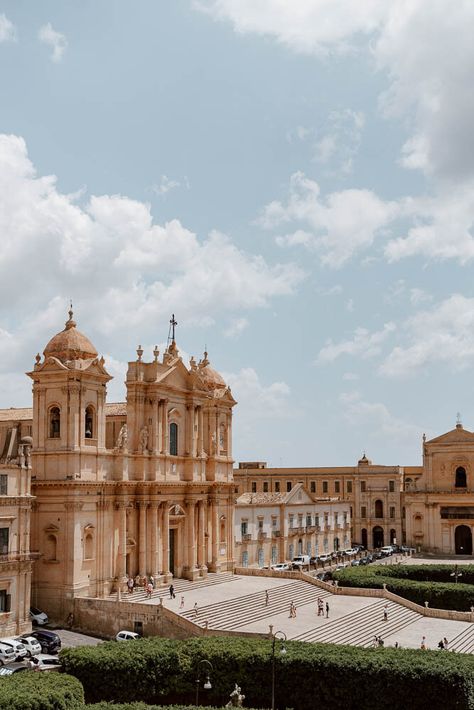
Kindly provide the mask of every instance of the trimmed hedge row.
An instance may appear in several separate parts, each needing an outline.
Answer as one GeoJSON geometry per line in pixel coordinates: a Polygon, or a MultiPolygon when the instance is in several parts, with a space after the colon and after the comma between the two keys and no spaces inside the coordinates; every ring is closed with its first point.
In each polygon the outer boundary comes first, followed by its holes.
{"type": "Polygon", "coordinates": [[[25,671],[21,673],[16,673],[9,676],[3,676],[0,680],[0,710],[84,710],[84,695],[82,685],[76,678],[58,673],[37,673],[25,671]]]}
{"type": "MultiPolygon", "coordinates": [[[[391,565],[383,567],[389,575],[402,579],[408,579],[418,581],[426,581],[446,583],[453,583],[453,578],[452,574],[455,570],[453,565],[436,565],[391,565]]],[[[457,569],[462,575],[459,579],[465,584],[474,584],[474,565],[459,565],[457,569]]]]}
{"type": "MultiPolygon", "coordinates": [[[[422,571],[422,566],[410,567],[393,565],[389,566],[359,567],[340,570],[333,575],[342,587],[382,588],[385,583],[388,590],[400,596],[422,605],[428,600],[430,607],[450,610],[469,611],[474,604],[474,585],[463,583],[454,583],[449,576],[449,582],[431,581],[416,581],[418,576],[429,580],[429,572],[422,571]]],[[[442,579],[445,572],[436,567],[432,575],[442,579]]],[[[432,567],[428,565],[424,567],[432,567]]]]}
{"type": "Polygon", "coordinates": [[[142,702],[119,704],[105,702],[95,703],[96,704],[87,705],[87,710],[222,710],[222,707],[218,708],[214,706],[176,705],[148,705],[142,702]]]}
{"type": "MultiPolygon", "coordinates": [[[[372,710],[375,706],[380,710],[432,710],[435,706],[459,710],[474,710],[474,658],[468,655],[430,651],[407,650],[387,648],[366,649],[328,644],[313,644],[293,641],[286,644],[287,654],[276,654],[276,703],[279,708],[291,707],[295,710],[305,710],[316,705],[330,707],[334,710],[372,710]]],[[[65,668],[83,683],[87,702],[109,700],[122,703],[140,700],[146,703],[193,703],[198,661],[205,658],[210,661],[214,669],[211,674],[212,690],[206,691],[206,701],[218,707],[226,702],[235,683],[239,683],[246,698],[246,706],[269,707],[271,695],[271,640],[229,637],[209,637],[182,641],[153,638],[122,644],[110,642],[94,647],[85,647],[63,650],[60,655],[65,668]]]]}

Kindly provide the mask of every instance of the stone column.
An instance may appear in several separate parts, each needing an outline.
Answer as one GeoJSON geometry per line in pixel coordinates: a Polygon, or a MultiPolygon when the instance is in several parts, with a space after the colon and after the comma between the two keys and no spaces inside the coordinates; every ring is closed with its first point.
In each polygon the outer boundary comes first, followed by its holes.
{"type": "Polygon", "coordinates": [[[202,572],[203,573],[207,572],[206,561],[206,554],[205,531],[206,519],[205,500],[199,500],[198,505],[198,565],[202,572]]]}
{"type": "Polygon", "coordinates": [[[146,564],[147,560],[146,553],[147,549],[146,538],[146,513],[147,503],[144,501],[138,501],[139,515],[139,573],[142,577],[147,574],[146,564]]]}
{"type": "Polygon", "coordinates": [[[185,455],[188,456],[192,454],[192,440],[193,418],[193,407],[191,404],[187,404],[186,407],[185,430],[185,455]]]}
{"type": "Polygon", "coordinates": [[[187,549],[186,559],[187,575],[189,579],[194,579],[194,572],[196,565],[196,554],[195,529],[194,525],[195,517],[195,511],[196,501],[193,500],[185,501],[186,505],[186,518],[185,522],[186,528],[186,551],[187,549]]]}
{"type": "Polygon", "coordinates": [[[162,452],[165,454],[169,454],[169,440],[168,413],[168,400],[164,399],[162,402],[162,452]]]}
{"type": "Polygon", "coordinates": [[[120,502],[116,504],[119,515],[119,519],[118,523],[119,529],[119,550],[117,574],[120,583],[126,575],[126,570],[127,526],[127,507],[125,502],[120,502]]]}
{"type": "Polygon", "coordinates": [[[163,514],[162,539],[162,566],[163,572],[165,576],[170,576],[169,563],[169,552],[170,554],[169,545],[169,502],[165,501],[164,505],[163,514]]]}
{"type": "Polygon", "coordinates": [[[197,451],[197,455],[202,457],[203,451],[203,411],[202,406],[198,406],[198,432],[197,451]]]}
{"type": "Polygon", "coordinates": [[[159,573],[158,560],[157,532],[158,522],[158,507],[159,503],[155,501],[151,502],[148,517],[148,527],[150,532],[149,537],[149,546],[148,569],[155,580],[159,573]]]}
{"type": "Polygon", "coordinates": [[[211,518],[210,516],[211,523],[211,548],[212,552],[211,559],[211,570],[216,573],[219,569],[218,556],[219,532],[218,498],[211,498],[211,518]]]}
{"type": "Polygon", "coordinates": [[[162,400],[158,399],[157,404],[157,417],[156,438],[156,442],[155,447],[158,453],[163,453],[163,444],[162,421],[162,409],[163,405],[162,400]]]}

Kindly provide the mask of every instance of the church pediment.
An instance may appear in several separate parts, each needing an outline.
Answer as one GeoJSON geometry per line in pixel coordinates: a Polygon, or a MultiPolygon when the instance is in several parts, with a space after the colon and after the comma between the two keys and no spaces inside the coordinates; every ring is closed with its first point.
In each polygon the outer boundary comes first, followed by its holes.
{"type": "Polygon", "coordinates": [[[292,490],[285,496],[285,502],[287,505],[292,504],[311,504],[314,502],[312,498],[306,490],[302,484],[298,484],[292,488],[292,490]]]}
{"type": "Polygon", "coordinates": [[[456,428],[448,432],[430,440],[425,443],[430,444],[440,444],[463,443],[474,443],[474,433],[467,430],[459,426],[456,427],[456,428]]]}
{"type": "MultiPolygon", "coordinates": [[[[57,358],[53,356],[48,356],[43,363],[39,364],[35,367],[35,373],[41,372],[42,373],[51,372],[55,372],[59,369],[60,370],[68,370],[67,366],[63,363],[57,358]]],[[[31,375],[32,373],[28,373],[31,375]]]]}
{"type": "Polygon", "coordinates": [[[167,370],[158,376],[157,381],[175,388],[189,390],[190,388],[190,377],[187,369],[181,360],[176,360],[174,364],[167,370]]]}

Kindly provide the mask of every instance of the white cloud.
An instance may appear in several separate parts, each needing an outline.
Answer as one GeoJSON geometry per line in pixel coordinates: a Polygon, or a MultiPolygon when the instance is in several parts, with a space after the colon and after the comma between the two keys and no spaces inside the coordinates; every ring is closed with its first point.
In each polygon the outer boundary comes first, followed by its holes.
{"type": "Polygon", "coordinates": [[[382,349],[382,345],[396,328],[395,323],[389,322],[384,325],[382,330],[371,333],[367,328],[360,327],[355,330],[352,339],[335,343],[330,338],[319,352],[317,360],[318,363],[325,363],[332,362],[343,355],[359,356],[365,359],[379,355],[382,349]]]}
{"type": "MultiPolygon", "coordinates": [[[[385,404],[380,402],[366,402],[360,392],[353,391],[340,394],[339,400],[343,410],[343,415],[348,423],[353,427],[358,428],[366,434],[370,431],[369,437],[377,444],[381,436],[389,436],[392,443],[396,441],[400,447],[412,447],[414,439],[420,438],[423,430],[417,426],[393,415],[385,404]]],[[[366,452],[370,459],[370,451],[366,452]]]]}
{"type": "Polygon", "coordinates": [[[358,152],[360,146],[363,128],[365,123],[365,117],[362,112],[349,109],[330,112],[328,119],[327,132],[318,139],[314,146],[314,161],[327,166],[331,174],[347,175],[352,172],[354,159],[358,152]]]}
{"type": "Polygon", "coordinates": [[[16,29],[13,23],[8,19],[3,12],[0,16],[0,43],[11,41],[16,41],[17,37],[16,29]]]}
{"type": "MultiPolygon", "coordinates": [[[[0,231],[2,238],[0,257],[0,298],[9,303],[8,318],[18,326],[0,340],[0,354],[3,343],[12,356],[1,358],[3,368],[20,353],[29,360],[54,332],[59,330],[64,319],[68,298],[72,297],[79,326],[92,336],[106,337],[110,351],[143,337],[161,321],[165,325],[171,312],[176,312],[181,324],[205,325],[219,318],[243,318],[246,310],[267,306],[275,296],[290,295],[303,277],[301,270],[292,264],[269,265],[262,257],[242,251],[227,236],[214,231],[202,240],[175,219],[162,225],[154,224],[149,205],[121,196],[92,196],[81,205],[74,198],[59,191],[55,177],[37,176],[21,137],[0,135],[0,231]]],[[[5,323],[0,321],[0,326],[7,330],[5,323]]]]}
{"type": "Polygon", "coordinates": [[[40,41],[51,48],[52,50],[51,58],[53,62],[58,63],[62,60],[65,51],[68,45],[68,43],[65,35],[53,29],[52,24],[49,22],[39,28],[38,37],[40,41]]]}
{"type": "Polygon", "coordinates": [[[165,175],[162,175],[160,181],[159,185],[153,185],[152,189],[156,194],[161,196],[165,195],[172,190],[177,188],[181,186],[181,183],[179,181],[172,179],[165,175]]]}
{"type": "Polygon", "coordinates": [[[230,324],[228,326],[223,332],[225,336],[231,338],[235,338],[239,336],[248,326],[249,322],[247,318],[236,318],[231,320],[230,324]]]}
{"type": "Polygon", "coordinates": [[[474,365],[474,299],[459,294],[455,294],[428,310],[419,311],[402,325],[408,341],[406,345],[393,348],[380,367],[380,372],[385,375],[395,377],[411,375],[433,363],[442,363],[447,365],[453,370],[459,370],[474,365]]]}
{"type": "Polygon", "coordinates": [[[319,252],[322,263],[336,268],[341,266],[360,251],[371,246],[377,234],[388,225],[398,212],[396,203],[382,201],[372,192],[367,190],[351,189],[331,193],[325,198],[321,198],[319,185],[300,171],[292,175],[290,179],[289,196],[286,204],[276,201],[269,203],[263,210],[258,222],[264,229],[271,229],[286,223],[304,223],[305,229],[300,228],[288,236],[279,238],[278,243],[282,246],[302,245],[319,252]]]}
{"type": "Polygon", "coordinates": [[[239,417],[253,423],[261,419],[285,418],[289,416],[290,410],[290,387],[283,381],[274,382],[268,385],[263,385],[255,368],[242,368],[238,373],[223,373],[223,377],[232,390],[233,395],[239,403],[239,417]]]}

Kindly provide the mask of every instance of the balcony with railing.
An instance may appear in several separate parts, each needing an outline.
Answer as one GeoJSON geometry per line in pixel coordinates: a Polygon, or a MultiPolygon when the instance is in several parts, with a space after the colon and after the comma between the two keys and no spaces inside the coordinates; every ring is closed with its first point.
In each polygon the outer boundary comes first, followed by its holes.
{"type": "Polygon", "coordinates": [[[252,537],[251,533],[243,533],[242,536],[242,541],[244,542],[251,541],[252,537]]]}
{"type": "Polygon", "coordinates": [[[258,540],[263,540],[267,539],[267,532],[266,532],[262,530],[258,530],[257,536],[258,538],[258,540]]]}

